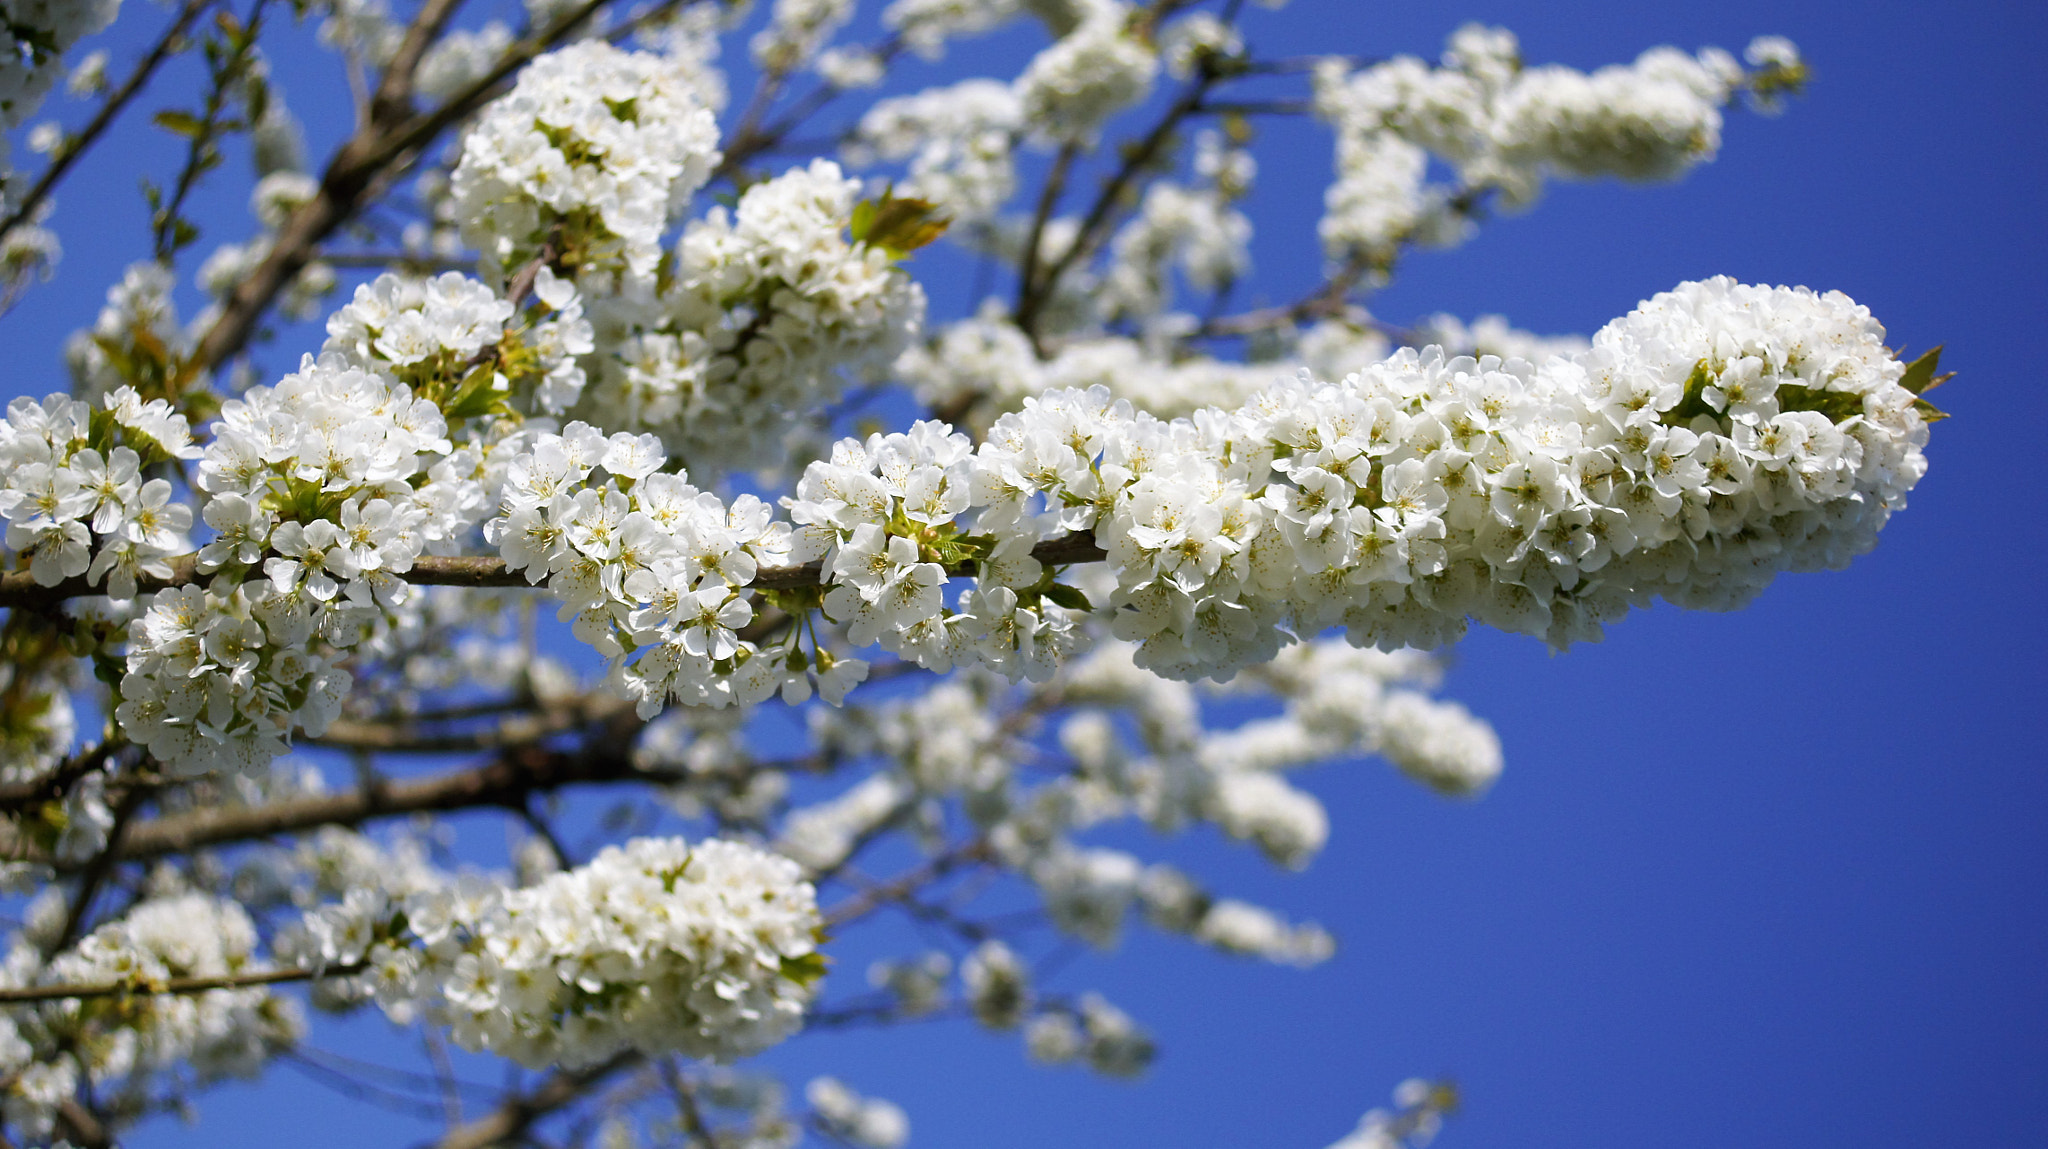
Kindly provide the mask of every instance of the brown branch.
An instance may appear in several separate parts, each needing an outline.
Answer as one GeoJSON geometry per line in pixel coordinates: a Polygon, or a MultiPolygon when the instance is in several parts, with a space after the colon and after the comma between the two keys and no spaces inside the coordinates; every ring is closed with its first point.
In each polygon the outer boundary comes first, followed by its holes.
{"type": "MultiPolygon", "coordinates": [[[[508,568],[501,558],[490,556],[423,556],[398,577],[414,585],[502,588],[535,586],[525,574],[508,568]]],[[[0,608],[47,610],[70,598],[102,595],[106,592],[83,577],[67,579],[47,588],[36,584],[30,571],[19,571],[0,576],[0,608]]],[[[1041,562],[1051,565],[1100,561],[1107,556],[1086,531],[1072,533],[1036,544],[1031,554],[1041,562]]],[[[795,566],[760,568],[752,581],[737,588],[743,590],[781,590],[824,585],[822,564],[815,561],[795,566]]],[[[174,572],[169,580],[146,575],[137,579],[138,595],[197,582],[194,555],[168,559],[174,572]]],[[[971,574],[970,563],[948,567],[949,575],[971,574]]]]}
{"type": "Polygon", "coordinates": [[[639,722],[623,703],[614,724],[622,733],[575,752],[550,751],[537,746],[511,747],[491,762],[422,778],[382,782],[341,793],[303,797],[256,806],[204,809],[165,816],[129,828],[118,854],[120,861],[147,860],[210,846],[270,837],[330,825],[355,826],[374,819],[493,806],[520,809],[527,794],[576,784],[624,781],[675,781],[636,769],[627,750],[639,722]]]}
{"type": "Polygon", "coordinates": [[[868,887],[823,914],[823,923],[828,930],[846,925],[885,905],[905,900],[930,883],[964,866],[988,861],[992,856],[987,841],[978,838],[937,856],[888,882],[868,887]]]}
{"type": "Polygon", "coordinates": [[[337,719],[320,735],[302,738],[307,744],[343,749],[382,752],[444,752],[481,751],[537,743],[555,734],[582,727],[616,722],[631,706],[627,702],[594,693],[527,713],[513,713],[490,727],[454,733],[429,731],[424,726],[486,715],[456,710],[433,716],[406,716],[396,721],[337,719]]]}
{"type": "Polygon", "coordinates": [[[21,200],[18,207],[0,223],[0,236],[4,236],[23,222],[30,219],[72,166],[98,139],[145,86],[154,73],[179,48],[179,42],[194,20],[215,0],[188,0],[176,19],[117,90],[113,92],[95,115],[57,155],[21,200]]]}
{"type": "Polygon", "coordinates": [[[58,1112],[66,1140],[83,1149],[107,1149],[114,1144],[112,1135],[104,1121],[75,1098],[66,1098],[59,1105],[58,1112]]]}
{"type": "Polygon", "coordinates": [[[1016,310],[1019,325],[1033,341],[1035,349],[1044,354],[1035,332],[1035,324],[1026,324],[1027,313],[1035,317],[1041,294],[1049,294],[1050,287],[1041,288],[1039,274],[1043,236],[1079,152],[1079,144],[1069,142],[1060,149],[1048,174],[1035,209],[1020,257],[1019,298],[1016,310]]]}
{"type": "Polygon", "coordinates": [[[370,103],[370,119],[379,122],[390,122],[410,114],[415,73],[425,53],[455,14],[463,0],[425,0],[388,64],[370,103]]]}
{"type": "MultiPolygon", "coordinates": [[[[442,132],[495,96],[501,83],[527,61],[560,43],[607,1],[587,0],[549,28],[514,45],[492,70],[433,111],[415,114],[411,108],[412,74],[419,57],[401,55],[385,73],[364,123],[338,148],[323,171],[318,193],[294,212],[279,229],[269,254],[222,302],[220,315],[199,341],[189,364],[198,370],[212,369],[241,351],[276,297],[313,257],[319,245],[356,214],[442,132]]],[[[443,22],[453,13],[451,0],[431,0],[408,32],[408,44],[431,16],[443,22]]]]}
{"type": "Polygon", "coordinates": [[[437,1141],[425,1143],[421,1149],[485,1149],[518,1140],[536,1122],[574,1103],[587,1090],[605,1079],[642,1061],[642,1054],[629,1050],[615,1055],[598,1065],[576,1070],[558,1070],[531,1091],[508,1099],[489,1115],[451,1130],[437,1141]]]}
{"type": "Polygon", "coordinates": [[[90,749],[69,758],[43,777],[32,781],[0,785],[0,811],[10,811],[30,808],[60,798],[74,784],[88,775],[104,767],[115,754],[129,745],[124,737],[107,738],[90,749]]]}
{"type": "Polygon", "coordinates": [[[1343,315],[1354,310],[1349,295],[1370,269],[1370,262],[1354,255],[1316,291],[1293,304],[1257,309],[1232,315],[1214,317],[1202,323],[1188,338],[1197,339],[1239,337],[1287,326],[1343,315]]]}
{"type": "Polygon", "coordinates": [[[158,981],[125,980],[100,983],[62,984],[0,988],[0,1004],[20,1004],[105,997],[203,993],[214,990],[243,988],[308,981],[323,977],[348,976],[367,968],[363,962],[331,967],[320,971],[286,968],[237,974],[169,978],[158,981]]]}
{"type": "Polygon", "coordinates": [[[1051,298],[1061,277],[1075,264],[1093,253],[1107,237],[1113,214],[1126,190],[1165,148],[1181,121],[1199,109],[1211,87],[1227,76],[1216,69],[1214,60],[1204,57],[1199,74],[1141,142],[1124,153],[1124,162],[1103,186],[1071,244],[1035,282],[1026,283],[1013,317],[1016,325],[1037,343],[1036,327],[1039,314],[1051,298]]]}

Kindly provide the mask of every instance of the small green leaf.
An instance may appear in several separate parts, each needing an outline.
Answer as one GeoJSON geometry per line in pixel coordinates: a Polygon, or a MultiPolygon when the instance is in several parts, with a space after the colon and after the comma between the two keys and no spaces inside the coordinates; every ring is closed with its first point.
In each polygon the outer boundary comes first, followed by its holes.
{"type": "Polygon", "coordinates": [[[1669,426],[1684,427],[1693,419],[1700,415],[1711,415],[1716,414],[1704,398],[1704,390],[1714,382],[1717,376],[1709,369],[1708,360],[1702,359],[1696,363],[1688,377],[1682,398],[1676,406],[1663,414],[1662,421],[1669,426]]]}
{"type": "Polygon", "coordinates": [[[454,388],[452,396],[442,411],[450,421],[490,414],[504,405],[505,392],[496,389],[496,361],[488,360],[470,371],[454,388]]]}
{"type": "Polygon", "coordinates": [[[826,974],[830,960],[821,953],[814,951],[799,957],[783,957],[780,962],[780,972],[783,977],[807,987],[820,979],[826,974]]]}
{"type": "Polygon", "coordinates": [[[849,230],[854,242],[880,248],[893,258],[900,259],[930,243],[945,231],[951,222],[949,217],[940,214],[937,205],[922,199],[896,196],[886,192],[880,199],[862,201],[854,207],[849,230]]]}
{"type": "Polygon", "coordinates": [[[1937,345],[1908,365],[1901,381],[1902,385],[1915,394],[1920,395],[1941,385],[1954,376],[1953,372],[1938,375],[1939,358],[1944,346],[1937,345]]]}
{"type": "Polygon", "coordinates": [[[1088,598],[1080,589],[1063,584],[1055,583],[1041,592],[1044,599],[1069,610],[1084,612],[1092,612],[1093,608],[1088,598]]]}
{"type": "Polygon", "coordinates": [[[1837,424],[1864,413],[1863,396],[1855,392],[1831,391],[1794,384],[1780,384],[1775,393],[1782,411],[1818,411],[1837,424]]]}
{"type": "Polygon", "coordinates": [[[187,112],[173,109],[168,109],[157,113],[152,118],[153,123],[176,135],[189,139],[194,139],[201,135],[204,130],[201,120],[187,112]]]}
{"type": "Polygon", "coordinates": [[[1915,399],[1914,407],[1915,411],[1920,414],[1924,422],[1930,423],[1940,421],[1950,417],[1948,413],[1936,407],[1930,402],[1923,398],[1915,399]]]}

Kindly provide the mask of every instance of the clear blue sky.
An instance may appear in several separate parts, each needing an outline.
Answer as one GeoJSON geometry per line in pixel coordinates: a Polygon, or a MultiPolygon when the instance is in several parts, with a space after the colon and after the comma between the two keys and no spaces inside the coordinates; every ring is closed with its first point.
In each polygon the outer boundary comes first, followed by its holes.
{"type": "MultiPolygon", "coordinates": [[[[1248,37],[1261,52],[1434,53],[1455,25],[1470,18],[1514,28],[1529,60],[1596,67],[1660,43],[1740,49],[1757,32],[1792,36],[1813,62],[1813,89],[1778,120],[1732,115],[1721,159],[1675,187],[1559,186],[1529,215],[1498,221],[1460,251],[1416,257],[1373,306],[1386,319],[1499,311],[1535,331],[1590,331],[1652,292],[1710,274],[1846,290],[1886,322],[1895,346],[1947,345],[1949,421],[1935,428],[1931,472],[1875,551],[1846,572],[1785,577],[1749,610],[1725,617],[1658,610],[1613,627],[1607,642],[1553,658],[1539,644],[1482,633],[1463,645],[1448,691],[1496,724],[1509,760],[1499,787],[1475,805],[1434,801],[1375,761],[1331,765],[1307,777],[1332,812],[1332,845],[1307,875],[1278,876],[1244,851],[1199,834],[1164,846],[1227,889],[1325,923],[1341,941],[1337,958],[1310,972],[1254,967],[1139,930],[1114,959],[1077,961],[1059,984],[1101,989],[1154,1030],[1164,1056],[1137,1085],[1028,1067],[1015,1043],[952,1024],[800,1040],[770,1057],[796,1081],[828,1071],[910,1110],[917,1147],[1163,1146],[1322,1149],[1406,1074],[1452,1074],[1469,1100],[1440,1143],[1448,1148],[2048,1145],[2048,756],[2042,746],[2045,527],[2032,448],[2048,418],[2038,354],[2044,291],[2044,9],[2022,4],[1482,2],[1453,6],[1298,0],[1277,16],[1248,6],[1248,37]]],[[[103,288],[142,239],[130,164],[164,149],[139,133],[73,183],[55,221],[70,253],[61,275],[0,324],[17,363],[9,389],[35,395],[62,385],[50,336],[90,322],[103,288]]],[[[350,1103],[282,1069],[261,1092],[235,1087],[201,1100],[201,1126],[151,1125],[135,1144],[314,1147],[409,1143],[429,1129],[350,1103]]],[[[1290,298],[1319,274],[1312,232],[1330,160],[1326,136],[1305,131],[1263,151],[1256,258],[1271,297],[1290,298]]],[[[304,106],[317,77],[283,71],[323,155],[339,115],[304,106]]],[[[373,1018],[324,1045],[383,1053],[393,1044],[373,1018]]],[[[835,978],[849,992],[866,961],[849,956],[835,978]]],[[[958,294],[937,294],[940,315],[965,309],[958,294]]],[[[162,14],[134,0],[131,15],[153,27],[162,14]]]]}

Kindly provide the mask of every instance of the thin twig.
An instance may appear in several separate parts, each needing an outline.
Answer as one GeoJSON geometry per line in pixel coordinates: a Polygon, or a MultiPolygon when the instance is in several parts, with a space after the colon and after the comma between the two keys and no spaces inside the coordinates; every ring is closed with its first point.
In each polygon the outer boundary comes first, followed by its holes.
{"type": "Polygon", "coordinates": [[[481,1149],[517,1141],[537,1121],[575,1102],[589,1088],[642,1060],[637,1052],[625,1051],[595,1066],[576,1070],[557,1070],[533,1090],[510,1097],[490,1114],[450,1131],[437,1141],[426,1143],[424,1149],[481,1149]]]}
{"type": "Polygon", "coordinates": [[[908,898],[921,888],[963,866],[987,861],[991,856],[987,841],[977,838],[934,857],[893,880],[866,888],[822,914],[827,930],[843,926],[861,918],[882,906],[908,898]]]}
{"type": "Polygon", "coordinates": [[[1079,153],[1079,144],[1070,141],[1060,149],[1048,174],[1035,209],[1020,258],[1019,295],[1016,310],[1019,325],[1029,336],[1036,326],[1025,324],[1026,314],[1035,316],[1040,296],[1050,288],[1041,288],[1039,272],[1044,231],[1049,222],[1064,188],[1066,180],[1079,153]]]}
{"type": "MultiPolygon", "coordinates": [[[[493,556],[420,556],[411,569],[396,576],[409,584],[488,588],[531,587],[535,585],[524,573],[508,568],[503,559],[493,556]]],[[[29,570],[0,575],[0,608],[47,609],[70,598],[104,595],[106,591],[83,576],[67,579],[48,587],[38,585],[29,570]]],[[[1101,561],[1107,555],[1086,531],[1072,533],[1036,544],[1031,554],[1043,564],[1056,565],[1101,561]]],[[[822,563],[815,561],[799,565],[759,568],[753,580],[736,588],[742,590],[785,590],[824,585],[822,563]]],[[[167,579],[144,575],[136,580],[139,595],[197,582],[196,554],[167,559],[174,573],[167,579]]],[[[972,574],[969,563],[948,568],[949,575],[972,574]]]]}
{"type": "Polygon", "coordinates": [[[1124,153],[1124,161],[1101,189],[1072,242],[1042,275],[1029,283],[1020,298],[1014,316],[1015,324],[1037,345],[1037,324],[1040,311],[1053,298],[1060,278],[1077,263],[1089,257],[1107,237],[1112,217],[1126,190],[1165,148],[1181,121],[1200,107],[1212,87],[1226,77],[1209,57],[1203,57],[1198,74],[1143,140],[1124,153]]]}
{"type": "Polygon", "coordinates": [[[142,90],[158,68],[179,49],[179,42],[194,21],[215,0],[188,0],[175,20],[126,79],[78,134],[58,153],[12,213],[0,221],[0,236],[4,236],[24,221],[31,219],[76,161],[91,147],[142,90]]]}
{"type": "Polygon", "coordinates": [[[292,968],[213,976],[168,978],[158,981],[125,980],[100,983],[65,984],[18,987],[0,987],[0,1004],[23,1004],[59,1000],[194,993],[309,981],[324,977],[349,976],[367,967],[362,963],[326,967],[320,971],[292,968]]]}

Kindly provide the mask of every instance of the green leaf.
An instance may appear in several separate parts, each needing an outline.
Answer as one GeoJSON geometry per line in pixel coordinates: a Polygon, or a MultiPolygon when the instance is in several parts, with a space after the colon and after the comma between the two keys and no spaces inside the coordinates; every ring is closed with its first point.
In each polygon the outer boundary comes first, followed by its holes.
{"type": "Polygon", "coordinates": [[[1908,364],[1900,383],[1915,394],[1920,395],[1941,385],[1954,376],[1953,372],[1938,375],[1939,358],[1944,346],[1938,345],[1908,364]]]}
{"type": "Polygon", "coordinates": [[[153,123],[176,135],[189,139],[197,139],[204,130],[202,121],[188,112],[172,109],[157,112],[152,118],[153,123]]]}
{"type": "Polygon", "coordinates": [[[1864,413],[1863,397],[1858,393],[1826,390],[1794,384],[1781,384],[1775,392],[1781,411],[1818,411],[1837,424],[1864,413]]]}
{"type": "Polygon", "coordinates": [[[923,199],[895,196],[892,191],[877,199],[860,201],[853,210],[849,231],[854,242],[880,248],[897,260],[937,239],[950,225],[950,218],[939,213],[937,205],[923,199]]]}
{"type": "Polygon", "coordinates": [[[830,959],[820,952],[815,951],[798,957],[783,957],[780,962],[780,972],[783,977],[807,987],[820,979],[826,974],[830,959]]]}
{"type": "Polygon", "coordinates": [[[490,414],[504,405],[505,392],[495,389],[496,361],[486,361],[470,371],[455,387],[452,396],[443,409],[444,416],[451,421],[490,414]]]}
{"type": "Polygon", "coordinates": [[[1080,589],[1063,584],[1055,583],[1042,591],[1042,597],[1058,606],[1071,610],[1083,612],[1092,612],[1094,608],[1088,598],[1080,589]]]}
{"type": "Polygon", "coordinates": [[[1717,377],[1710,369],[1707,360],[1703,359],[1696,363],[1688,377],[1681,401],[1673,408],[1663,414],[1662,421],[1669,426],[1684,427],[1699,415],[1715,415],[1714,411],[1704,398],[1704,390],[1714,382],[1717,377]]]}

